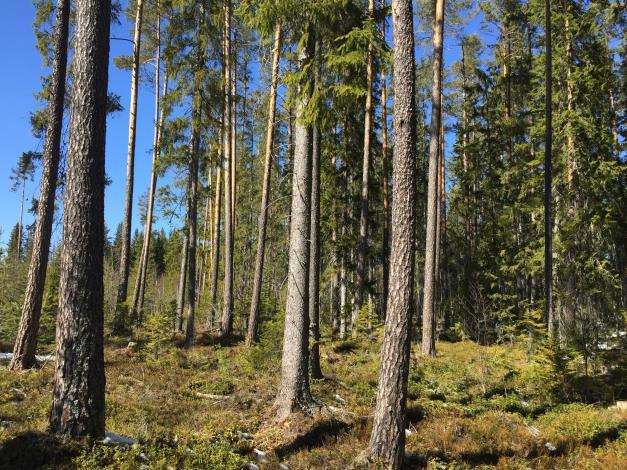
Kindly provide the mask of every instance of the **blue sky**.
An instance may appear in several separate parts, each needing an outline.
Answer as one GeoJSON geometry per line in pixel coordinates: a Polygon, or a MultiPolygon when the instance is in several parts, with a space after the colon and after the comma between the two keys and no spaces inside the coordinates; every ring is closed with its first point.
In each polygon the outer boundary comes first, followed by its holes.
{"type": "MultiPolygon", "coordinates": [[[[0,247],[7,241],[11,229],[19,220],[20,194],[10,190],[12,183],[9,178],[18,158],[22,152],[30,150],[41,150],[42,143],[31,135],[30,112],[41,106],[33,96],[40,88],[40,77],[46,73],[35,45],[35,38],[32,27],[35,10],[30,0],[6,1],[0,18],[0,42],[3,46],[3,60],[6,65],[5,73],[0,74],[0,94],[5,112],[0,113],[0,198],[0,247]]],[[[107,129],[106,172],[113,183],[106,188],[105,215],[107,226],[113,231],[122,218],[124,200],[128,126],[128,109],[130,98],[130,72],[121,71],[110,65],[109,91],[121,96],[121,102],[126,110],[109,117],[107,129]]],[[[147,189],[150,176],[154,105],[154,92],[150,86],[145,85],[140,88],[138,107],[136,160],[135,169],[135,209],[139,198],[147,189]]],[[[111,58],[131,52],[132,44],[125,41],[111,41],[111,58]]],[[[26,200],[39,197],[39,172],[34,181],[27,183],[26,200]]],[[[113,26],[112,36],[129,37],[129,24],[113,26]]],[[[56,224],[54,238],[59,241],[61,233],[60,224],[56,224]]],[[[32,223],[33,217],[27,214],[25,220],[26,224],[32,223]]],[[[137,221],[137,210],[133,217],[137,221]]]]}
{"type": "MultiPolygon", "coordinates": [[[[32,27],[35,11],[31,0],[5,2],[3,13],[0,17],[0,41],[4,54],[3,61],[7,67],[5,73],[0,74],[0,93],[5,112],[0,113],[0,198],[0,246],[7,242],[11,229],[19,219],[20,193],[11,191],[11,170],[21,153],[30,150],[41,150],[42,143],[32,136],[29,117],[31,112],[41,106],[33,96],[40,88],[40,77],[46,73],[35,45],[35,38],[32,27]]],[[[109,117],[107,129],[106,172],[112,183],[106,188],[105,203],[105,219],[110,232],[114,231],[123,214],[128,127],[128,109],[130,98],[130,73],[110,66],[109,91],[120,96],[124,111],[109,117]]],[[[138,112],[133,225],[137,227],[137,203],[140,197],[148,188],[150,176],[154,105],[154,93],[151,86],[144,85],[140,87],[138,112]]],[[[459,59],[458,40],[448,37],[445,41],[445,64],[450,64],[459,59]]],[[[125,41],[111,41],[111,58],[131,52],[132,44],[125,41]]],[[[34,181],[27,183],[26,202],[39,196],[39,176],[37,172],[34,181]]],[[[115,37],[129,37],[130,25],[122,19],[122,24],[113,26],[111,35],[115,37]]],[[[479,17],[475,17],[464,29],[468,32],[479,30],[479,17]]],[[[417,57],[432,53],[431,47],[417,47],[417,57]]],[[[61,237],[61,224],[57,223],[53,237],[56,243],[61,237]]],[[[489,42],[496,40],[494,34],[483,32],[482,36],[489,42]]],[[[34,220],[30,214],[25,214],[25,223],[30,224],[34,220]]],[[[416,23],[417,37],[424,37],[426,33],[419,31],[420,26],[416,23]]],[[[452,147],[453,135],[447,137],[447,148],[452,147]]],[[[392,27],[388,21],[388,35],[392,27]]]]}

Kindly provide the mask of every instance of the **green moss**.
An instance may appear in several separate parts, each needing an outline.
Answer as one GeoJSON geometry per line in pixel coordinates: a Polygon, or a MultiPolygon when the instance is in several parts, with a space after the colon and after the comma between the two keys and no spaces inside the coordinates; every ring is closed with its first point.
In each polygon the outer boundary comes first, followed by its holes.
{"type": "Polygon", "coordinates": [[[208,469],[223,470],[242,470],[246,463],[242,457],[234,453],[227,442],[195,442],[187,444],[172,445],[154,441],[145,444],[128,447],[110,446],[97,444],[86,450],[76,459],[76,465],[78,469],[107,469],[134,470],[144,465],[154,470],[165,470],[169,468],[179,468],[204,470],[208,469]]]}
{"type": "Polygon", "coordinates": [[[585,444],[595,447],[603,443],[606,439],[617,437],[620,431],[627,428],[627,418],[616,411],[600,408],[590,405],[575,403],[561,406],[545,414],[538,419],[537,426],[550,442],[563,451],[570,450],[578,445],[585,444]]]}

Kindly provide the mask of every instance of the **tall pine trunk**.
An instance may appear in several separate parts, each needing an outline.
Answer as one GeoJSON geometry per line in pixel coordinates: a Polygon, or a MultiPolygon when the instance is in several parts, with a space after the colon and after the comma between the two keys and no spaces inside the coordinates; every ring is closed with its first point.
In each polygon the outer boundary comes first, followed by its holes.
{"type": "Polygon", "coordinates": [[[119,276],[114,325],[114,331],[120,334],[126,327],[122,305],[127,299],[130,264],[130,252],[133,198],[134,180],[134,166],[136,139],[137,101],[139,81],[141,35],[143,11],[143,0],[138,0],[136,8],[132,73],[131,80],[131,98],[129,110],[129,123],[126,180],[126,193],[120,259],[119,276]]]}
{"type": "Polygon", "coordinates": [[[235,34],[232,43],[231,74],[231,202],[231,221],[233,236],[235,236],[237,196],[237,50],[235,30],[232,25],[235,34]]]}
{"type": "Polygon", "coordinates": [[[276,118],[276,105],[280,54],[281,50],[281,27],[278,22],[275,26],[270,95],[267,126],[262,196],[259,218],[259,228],[254,280],[246,341],[249,346],[257,340],[259,317],[259,310],[265,253],[265,248],[268,213],[271,171],[272,167],[272,153],[275,133],[274,129],[276,118]]]}
{"type": "Polygon", "coordinates": [[[160,34],[161,30],[160,13],[158,10],[157,15],[157,43],[155,77],[155,106],[153,140],[153,156],[146,218],[142,248],[139,267],[134,290],[132,305],[130,312],[131,318],[137,316],[140,323],[142,318],[147,273],[154,213],[154,204],[158,174],[158,165],[160,153],[160,144],[161,134],[164,124],[165,114],[160,105],[165,99],[167,95],[168,83],[168,77],[166,72],[161,99],[159,95],[160,89],[160,75],[161,53],[160,34]]]}
{"type": "MultiPolygon", "coordinates": [[[[187,225],[183,229],[184,235],[181,253],[181,262],[179,274],[179,282],[177,294],[177,308],[175,322],[175,332],[183,332],[183,316],[185,304],[185,296],[187,279],[189,255],[189,245],[188,230],[187,225]]],[[[188,184],[188,191],[190,190],[188,184]]]]}
{"type": "MultiPolygon", "coordinates": [[[[383,220],[382,259],[383,268],[382,308],[381,310],[382,318],[385,319],[387,310],[388,284],[389,276],[389,236],[390,232],[389,221],[389,174],[388,151],[389,146],[388,141],[387,110],[387,90],[385,65],[381,66],[381,104],[382,148],[382,168],[383,220]]],[[[382,18],[381,37],[385,42],[386,26],[386,19],[382,18]]],[[[386,0],[381,0],[381,8],[384,9],[386,5],[386,0]]]]}
{"type": "Polygon", "coordinates": [[[106,113],[109,53],[109,35],[111,8],[110,0],[77,0],[76,5],[76,20],[75,51],[73,59],[73,83],[67,175],[65,187],[63,238],[60,265],[59,309],[57,321],[55,375],[50,420],[51,432],[75,437],[86,436],[98,438],[103,436],[105,428],[105,381],[103,335],[104,315],[103,310],[104,203],[105,169],[106,113]]]}
{"type": "Polygon", "coordinates": [[[438,161],[441,119],[442,66],[443,52],[444,0],[436,0],[435,16],[433,24],[433,40],[434,50],[433,63],[432,104],[430,133],[429,164],[427,204],[427,214],[424,283],[423,312],[422,355],[435,356],[435,312],[436,278],[436,255],[438,248],[436,244],[438,197],[438,178],[439,168],[438,161]]]}
{"type": "Polygon", "coordinates": [[[194,84],[192,102],[191,131],[191,138],[189,148],[189,169],[188,214],[188,238],[189,246],[187,284],[187,298],[188,302],[185,346],[190,347],[193,343],[195,331],[196,291],[197,241],[198,195],[198,183],[200,139],[202,112],[202,70],[204,66],[204,52],[202,36],[203,32],[205,10],[203,1],[200,6],[198,29],[196,35],[196,46],[194,70],[194,84]]]}
{"type": "MultiPolygon", "coordinates": [[[[310,247],[309,243],[311,214],[311,134],[302,121],[309,99],[309,91],[300,85],[296,94],[296,114],[292,188],[291,222],[290,229],[288,279],[284,334],[280,384],[275,404],[277,419],[284,420],[293,412],[309,408],[313,404],[309,388],[308,372],[309,350],[309,323],[308,296],[310,247]]],[[[303,69],[310,61],[312,56],[311,37],[307,44],[302,47],[298,54],[299,70],[303,69]]]]}
{"type": "Polygon", "coordinates": [[[225,160],[224,164],[225,202],[224,231],[225,235],[224,252],[224,275],[223,298],[223,309],[221,321],[221,335],[230,336],[232,332],[233,320],[233,226],[232,207],[234,203],[232,196],[232,136],[231,70],[231,0],[225,0],[225,27],[224,37],[225,59],[225,89],[224,93],[225,105],[224,156],[225,160]]]}
{"type": "Polygon", "coordinates": [[[225,118],[223,113],[221,124],[219,140],[220,140],[219,160],[217,164],[215,184],[214,208],[213,225],[211,247],[211,259],[209,289],[209,327],[213,329],[217,312],[216,301],[219,263],[220,239],[221,228],[220,224],[222,200],[222,167],[224,163],[223,150],[224,122],[225,118]]]}
{"type": "Polygon", "coordinates": [[[43,296],[49,255],[60,154],[60,145],[63,123],[64,100],[65,96],[70,4],[70,0],[58,0],[53,48],[53,60],[50,87],[50,100],[48,104],[48,119],[43,157],[43,166],[38,211],[34,234],[32,255],[30,261],[27,284],[20,322],[14,347],[12,360],[8,368],[12,370],[20,370],[34,367],[43,296]]]}
{"type": "MultiPolygon", "coordinates": [[[[355,297],[356,301],[353,307],[355,312],[358,314],[362,307],[364,299],[364,292],[367,281],[367,272],[366,261],[368,241],[369,195],[369,174],[371,143],[372,119],[373,65],[374,46],[371,40],[368,46],[367,54],[366,79],[367,86],[365,107],[362,173],[361,203],[357,260],[357,285],[355,297]]],[[[374,0],[369,0],[368,5],[368,14],[371,18],[374,14],[374,0]]],[[[356,332],[355,325],[353,325],[353,335],[356,332]]],[[[357,314],[352,316],[356,318],[357,314]]]]}
{"type": "Polygon", "coordinates": [[[544,176],[544,240],[545,244],[544,251],[545,306],[545,317],[550,335],[554,337],[557,332],[557,325],[554,317],[553,302],[552,245],[552,160],[551,156],[552,152],[552,52],[551,29],[551,5],[550,0],[545,0],[545,45],[546,49],[545,64],[545,147],[544,176]]]}
{"type": "MultiPolygon", "coordinates": [[[[316,119],[312,130],[311,159],[311,196],[309,277],[309,310],[311,346],[310,357],[311,378],[319,379],[323,377],[320,364],[320,350],[319,346],[320,340],[320,305],[319,301],[320,291],[320,171],[321,135],[318,118],[316,119]]],[[[315,85],[320,86],[321,81],[319,64],[315,64],[315,85]]],[[[320,60],[320,42],[316,41],[315,61],[320,60]]]]}
{"type": "Polygon", "coordinates": [[[394,60],[393,67],[395,98],[394,103],[394,138],[392,183],[395,190],[392,212],[392,236],[390,264],[389,300],[381,354],[381,364],[373,426],[366,455],[369,459],[379,461],[394,469],[401,468],[404,455],[405,433],[405,414],[409,363],[411,320],[414,291],[414,261],[416,173],[415,78],[413,15],[411,0],[392,0],[394,48],[394,60]]]}

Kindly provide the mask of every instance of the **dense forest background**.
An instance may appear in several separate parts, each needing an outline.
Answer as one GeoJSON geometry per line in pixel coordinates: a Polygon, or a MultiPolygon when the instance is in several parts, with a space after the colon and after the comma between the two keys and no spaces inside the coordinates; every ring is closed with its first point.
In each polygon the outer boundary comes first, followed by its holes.
{"type": "MultiPolygon", "coordinates": [[[[446,49],[460,48],[462,60],[443,64],[444,179],[442,183],[437,304],[438,334],[452,338],[467,338],[486,344],[532,338],[542,330],[543,294],[543,162],[544,108],[543,5],[538,2],[448,3],[444,39],[446,49]],[[495,42],[485,42],[488,35],[466,32],[465,23],[478,21],[495,33],[495,42]]],[[[620,5],[609,2],[555,2],[554,27],[553,157],[555,303],[560,321],[560,335],[575,350],[584,355],[623,332],[625,296],[625,182],[623,153],[625,97],[623,15],[620,5]]],[[[315,113],[321,121],[321,275],[320,294],[322,325],[339,330],[343,315],[348,314],[347,331],[357,326],[351,315],[357,289],[356,268],[359,249],[364,113],[354,112],[364,106],[368,41],[377,25],[367,21],[367,7],[333,2],[337,15],[347,14],[326,30],[319,56],[322,78],[316,90],[315,113]]],[[[131,319],[140,332],[149,323],[174,324],[183,240],[186,232],[186,182],[189,176],[185,155],[190,129],[191,44],[197,32],[184,13],[195,6],[161,3],[161,80],[167,77],[167,91],[162,98],[163,132],[156,174],[169,176],[157,187],[155,215],[147,266],[145,303],[141,318],[131,319]]],[[[273,34],[272,18],[262,18],[252,4],[235,5],[235,72],[237,86],[234,112],[235,146],[237,152],[233,265],[234,330],[243,333],[249,312],[257,240],[273,34]]],[[[203,107],[198,198],[198,323],[210,323],[212,311],[221,311],[222,296],[210,300],[209,277],[213,230],[221,112],[221,8],[207,11],[203,33],[207,49],[203,72],[203,107]]],[[[266,258],[261,298],[263,321],[275,319],[282,308],[286,275],[294,111],[289,84],[295,74],[294,42],[283,47],[269,205],[266,258]]],[[[372,150],[369,182],[366,301],[360,315],[367,324],[381,320],[386,230],[384,199],[393,200],[393,188],[384,188],[382,126],[382,78],[388,82],[387,108],[394,96],[389,87],[389,47],[379,39],[374,50],[372,150]]],[[[0,339],[8,352],[17,330],[35,227],[16,220],[2,249],[2,319],[0,339]]],[[[416,68],[417,154],[416,312],[421,312],[426,214],[431,72],[429,53],[416,68]]],[[[105,314],[108,325],[113,323],[124,222],[107,228],[105,255],[105,314]]],[[[139,79],[140,87],[154,87],[156,10],[154,3],[146,2],[139,79]]],[[[56,306],[58,241],[52,246],[42,319],[42,346],[53,343],[56,306]]],[[[135,182],[140,195],[130,246],[130,286],[134,286],[142,250],[149,181],[135,182]]],[[[10,179],[17,192],[32,181],[39,154],[25,150],[10,179]]],[[[45,58],[53,16],[52,2],[39,2],[36,29],[45,58]]],[[[417,9],[418,47],[429,47],[432,7],[429,1],[417,9]]],[[[32,110],[33,132],[44,139],[43,110],[32,110]]],[[[62,179],[54,219],[62,220],[62,179]]],[[[118,12],[135,21],[135,3],[118,12]]],[[[129,70],[132,57],[116,57],[116,64],[129,70]]],[[[37,199],[24,202],[23,212],[36,212],[37,199]]],[[[218,272],[216,293],[222,292],[223,272],[218,272]]],[[[378,5],[375,16],[380,20],[385,12],[378,5]]]]}
{"type": "MultiPolygon", "coordinates": [[[[326,375],[330,358],[352,348],[376,362],[373,347],[382,341],[388,306],[395,196],[400,192],[392,180],[397,133],[394,127],[394,51],[390,4],[371,0],[275,1],[133,0],[113,4],[112,23],[131,25],[126,39],[136,46],[131,55],[114,57],[115,67],[128,72],[131,104],[109,92],[106,108],[109,119],[129,119],[128,159],[106,154],[127,169],[126,192],[118,194],[123,213],[105,228],[103,268],[104,337],[107,347],[133,350],[143,361],[159,361],[180,348],[231,347],[266,374],[268,363],[279,367],[286,315],[290,315],[290,235],[301,222],[292,200],[300,170],[299,139],[308,138],[313,177],[307,237],[308,343],[306,356],[313,380],[326,375]],[[137,119],[155,125],[150,155],[135,153],[137,119]],[[135,159],[152,159],[151,180],[133,178],[135,159]],[[145,97],[151,89],[154,115],[137,114],[137,99],[145,97]]],[[[517,364],[525,359],[539,368],[528,371],[527,380],[550,384],[553,401],[610,404],[626,398],[625,359],[627,308],[627,162],[625,158],[627,83],[624,3],[604,0],[553,0],[551,8],[552,93],[547,95],[546,2],[536,0],[414,1],[415,76],[413,102],[415,110],[415,159],[411,280],[410,339],[417,355],[463,358],[465,354],[448,343],[463,344],[473,358],[481,348],[514,348],[517,364]],[[546,206],[547,144],[550,140],[552,208],[549,230],[552,247],[547,255],[546,206]],[[552,111],[552,131],[547,132],[547,107],[552,111]],[[552,289],[547,287],[547,258],[552,289]]],[[[35,242],[37,225],[24,222],[41,212],[41,199],[25,200],[25,186],[37,186],[47,158],[26,147],[8,177],[11,190],[21,195],[20,216],[0,246],[0,352],[13,352],[23,314],[33,253],[46,248],[35,242]]],[[[53,235],[41,295],[37,355],[54,354],[61,278],[61,238],[53,235]]],[[[68,15],[68,66],[61,112],[59,164],[52,177],[57,187],[49,217],[57,235],[63,219],[76,20],[74,4],[68,15]]],[[[36,0],[35,34],[44,65],[54,67],[56,4],[50,0],[36,0]]],[[[33,135],[43,143],[50,138],[52,76],[44,77],[38,96],[42,107],[31,112],[33,135]]],[[[426,358],[425,374],[437,377],[436,359],[426,358]]],[[[410,396],[415,370],[423,370],[412,362],[409,382],[410,396]]]]}

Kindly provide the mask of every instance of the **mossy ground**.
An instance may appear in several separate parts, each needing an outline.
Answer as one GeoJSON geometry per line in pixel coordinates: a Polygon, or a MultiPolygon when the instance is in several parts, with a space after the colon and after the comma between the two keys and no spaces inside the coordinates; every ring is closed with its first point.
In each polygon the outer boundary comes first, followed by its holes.
{"type": "MultiPolygon", "coordinates": [[[[251,351],[240,344],[220,344],[205,336],[190,351],[178,347],[174,341],[162,343],[156,355],[151,348],[130,351],[111,342],[106,351],[107,389],[107,431],[138,440],[141,444],[125,449],[98,444],[61,442],[45,433],[52,386],[52,364],[24,373],[0,372],[0,468],[138,468],[165,469],[169,468],[238,469],[253,461],[263,470],[277,468],[280,461],[291,469],[348,469],[367,443],[375,400],[379,359],[377,339],[322,344],[322,363],[325,379],[312,381],[313,394],[324,407],[317,417],[297,416],[280,425],[273,423],[271,412],[278,380],[280,344],[266,339],[251,351]],[[254,447],[267,452],[264,463],[256,461],[254,447]]],[[[530,357],[524,347],[513,345],[483,347],[470,342],[438,343],[438,357],[425,359],[412,356],[409,386],[407,452],[411,453],[408,468],[582,468],[627,469],[627,414],[603,404],[566,403],[565,393],[573,381],[543,361],[530,357]]],[[[607,395],[606,382],[598,393],[607,395]]],[[[617,386],[611,393],[625,394],[617,386]]]]}

